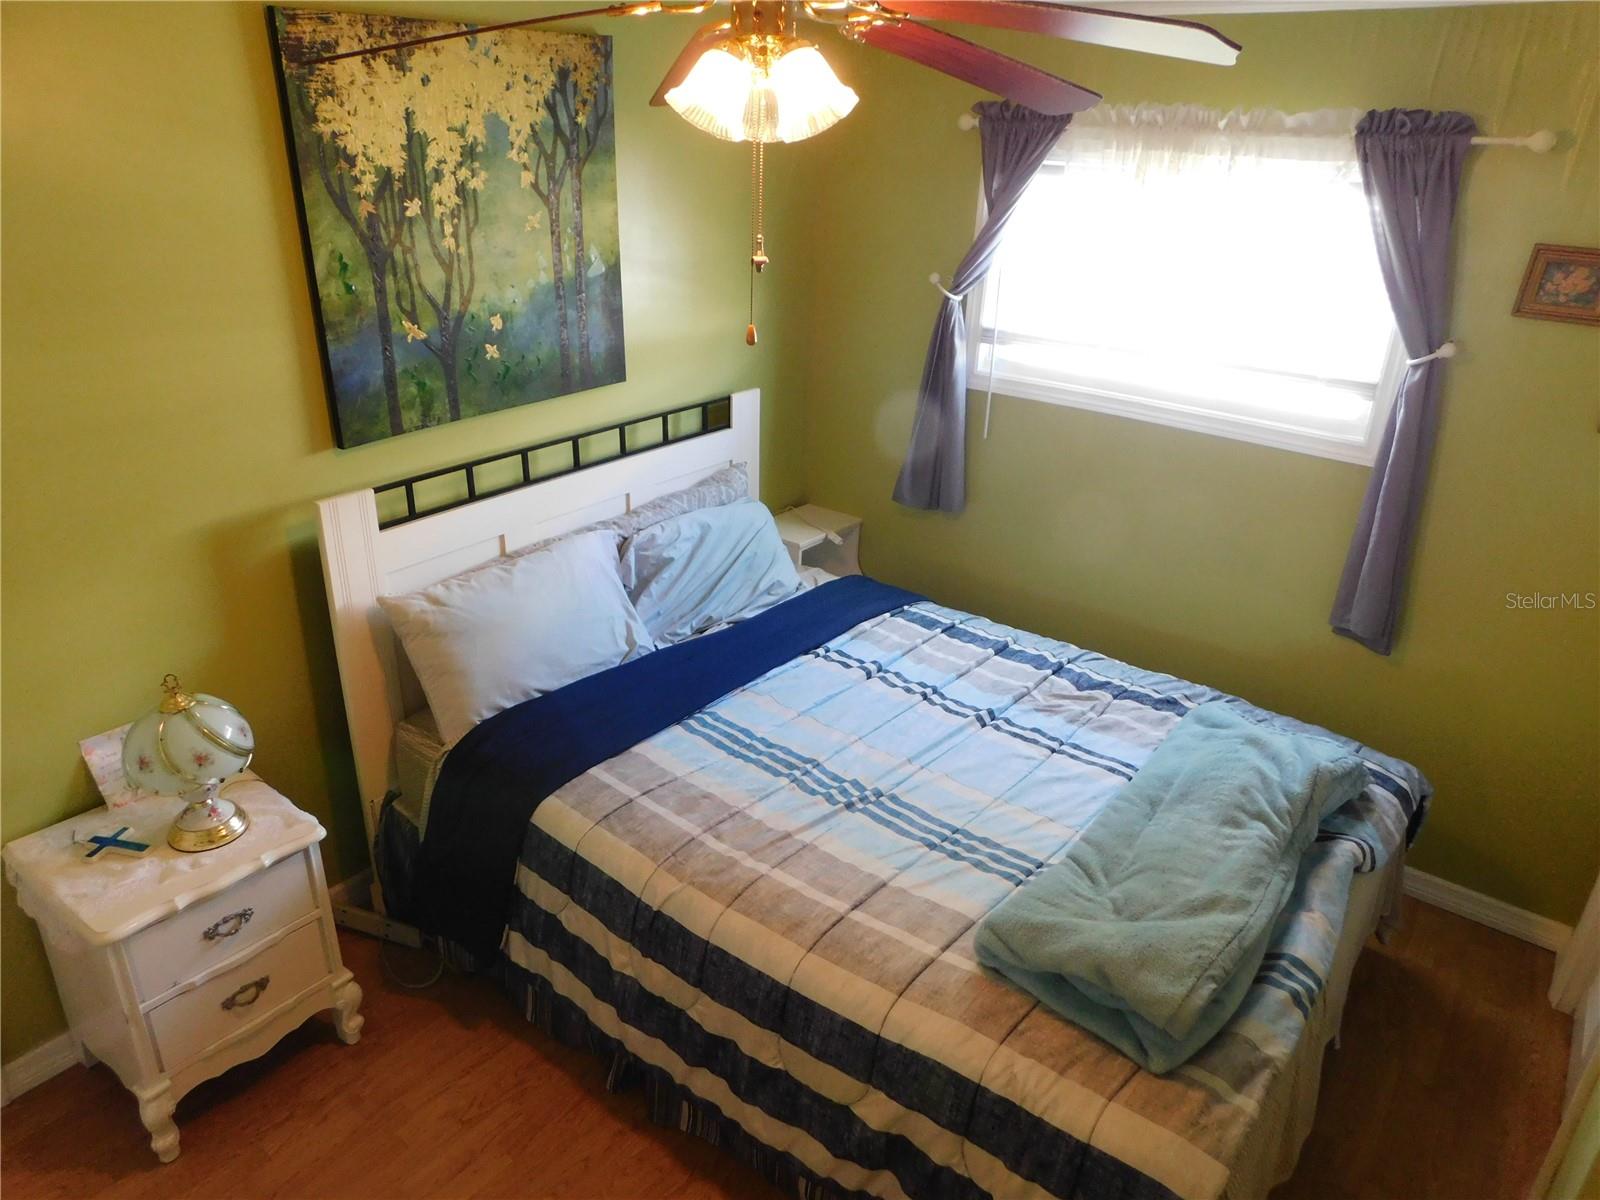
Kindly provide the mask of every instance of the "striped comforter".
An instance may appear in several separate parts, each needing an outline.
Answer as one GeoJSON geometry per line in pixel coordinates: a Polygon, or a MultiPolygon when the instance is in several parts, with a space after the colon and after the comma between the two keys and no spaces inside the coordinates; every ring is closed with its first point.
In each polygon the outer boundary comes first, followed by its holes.
{"type": "MultiPolygon", "coordinates": [[[[924,601],[866,622],[578,777],[538,805],[527,833],[504,947],[511,984],[546,1023],[606,1048],[647,1076],[663,1116],[730,1142],[804,1194],[903,1197],[1219,1197],[1253,1116],[1319,1001],[1341,929],[1352,873],[1374,869],[1401,848],[1429,788],[1414,768],[1342,739],[1370,763],[1372,786],[1323,825],[1256,983],[1236,1017],[1196,1058],[1168,1076],[1155,1076],[975,963],[973,927],[994,905],[1068,846],[1191,708],[1221,694],[924,601]]],[[[1312,729],[1229,699],[1250,716],[1287,728],[1312,729]]]]}

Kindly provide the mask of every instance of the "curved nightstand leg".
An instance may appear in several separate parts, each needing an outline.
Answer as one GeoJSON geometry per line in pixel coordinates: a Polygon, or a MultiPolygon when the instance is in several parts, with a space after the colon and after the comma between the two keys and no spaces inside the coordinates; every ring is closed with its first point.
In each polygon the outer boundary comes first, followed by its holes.
{"type": "Polygon", "coordinates": [[[364,1017],[357,1012],[363,996],[361,988],[347,972],[343,981],[335,986],[334,992],[335,1012],[334,1019],[337,1034],[345,1044],[354,1044],[359,1040],[360,1032],[364,1024],[364,1017]]]}
{"type": "Polygon", "coordinates": [[[179,1156],[179,1131],[173,1119],[176,1103],[169,1085],[163,1084],[147,1094],[139,1095],[139,1106],[142,1123],[151,1135],[151,1148],[162,1163],[170,1163],[179,1156]]]}

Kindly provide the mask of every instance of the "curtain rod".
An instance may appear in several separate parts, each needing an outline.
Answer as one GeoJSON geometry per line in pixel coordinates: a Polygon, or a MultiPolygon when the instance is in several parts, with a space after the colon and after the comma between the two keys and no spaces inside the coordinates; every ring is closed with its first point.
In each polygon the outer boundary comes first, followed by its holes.
{"type": "MultiPolygon", "coordinates": [[[[1537,153],[1545,153],[1553,149],[1557,141],[1556,133],[1549,130],[1541,130],[1532,134],[1520,137],[1474,136],[1470,143],[1475,146],[1514,146],[1524,148],[1537,153]]],[[[979,117],[972,113],[963,113],[956,120],[957,127],[963,131],[970,131],[978,127],[979,117]]]]}

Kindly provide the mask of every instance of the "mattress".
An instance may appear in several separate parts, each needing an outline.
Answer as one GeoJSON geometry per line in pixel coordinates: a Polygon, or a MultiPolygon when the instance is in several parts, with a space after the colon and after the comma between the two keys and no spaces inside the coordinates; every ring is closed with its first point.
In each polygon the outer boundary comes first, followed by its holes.
{"type": "Polygon", "coordinates": [[[419,833],[426,828],[428,805],[448,748],[440,736],[436,722],[430,710],[424,709],[408,716],[396,724],[394,742],[397,791],[395,805],[419,833]]]}
{"type": "MultiPolygon", "coordinates": [[[[1288,1173],[1312,1117],[1323,1048],[1336,1030],[1353,959],[1392,895],[1408,833],[1420,818],[1430,789],[1414,767],[1206,688],[924,601],[900,605],[809,648],[531,802],[502,945],[504,979],[529,1016],[560,1036],[611,1055],[614,1074],[643,1077],[657,1117],[726,1144],[784,1186],[827,1197],[1258,1197],[1288,1173]],[[971,934],[984,913],[1067,847],[1191,707],[1225,700],[1256,721],[1331,737],[1368,760],[1373,786],[1323,824],[1255,985],[1229,1026],[1189,1064],[1157,1077],[975,963],[971,934]]],[[[623,715],[641,690],[637,671],[592,711],[623,715]]],[[[488,722],[471,750],[480,765],[497,751],[488,722]]],[[[527,743],[516,709],[493,720],[527,743]]],[[[757,618],[725,645],[758,645],[757,618]]],[[[467,803],[446,769],[448,804],[467,803]]]]}

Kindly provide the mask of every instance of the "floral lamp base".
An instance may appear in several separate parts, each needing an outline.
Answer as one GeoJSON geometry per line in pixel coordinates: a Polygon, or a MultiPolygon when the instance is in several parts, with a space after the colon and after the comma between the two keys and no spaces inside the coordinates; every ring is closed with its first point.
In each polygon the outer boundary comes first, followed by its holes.
{"type": "Polygon", "coordinates": [[[249,828],[249,818],[240,806],[217,795],[209,787],[203,795],[184,809],[168,832],[168,845],[180,851],[194,853],[218,848],[235,840],[249,828]]]}

